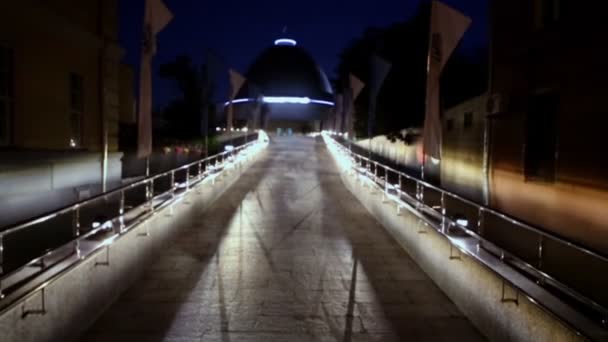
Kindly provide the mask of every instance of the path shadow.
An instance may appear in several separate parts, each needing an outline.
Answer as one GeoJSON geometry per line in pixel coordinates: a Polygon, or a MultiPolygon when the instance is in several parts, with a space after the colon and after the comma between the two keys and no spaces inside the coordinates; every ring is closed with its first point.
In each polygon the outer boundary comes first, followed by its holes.
{"type": "MultiPolygon", "coordinates": [[[[323,194],[323,228],[333,232],[338,231],[345,237],[351,250],[351,259],[344,262],[344,282],[348,292],[348,301],[345,306],[344,325],[331,327],[335,339],[345,342],[356,340],[371,340],[394,341],[417,340],[423,341],[452,340],[483,341],[484,339],[453,303],[409,256],[405,251],[346,188],[342,182],[338,169],[322,141],[317,141],[316,149],[323,166],[318,174],[323,194]]],[[[403,229],[417,229],[417,227],[403,227],[403,229]]]]}
{"type": "MultiPolygon", "coordinates": [[[[265,178],[264,169],[272,160],[265,150],[260,159],[250,166],[241,178],[216,200],[214,204],[203,213],[194,216],[190,226],[181,228],[181,230],[157,259],[148,265],[142,276],[124,293],[118,299],[82,337],[80,341],[142,341],[157,342],[183,338],[199,339],[209,326],[220,327],[220,331],[228,331],[229,313],[226,285],[221,277],[223,265],[218,251],[227,234],[231,220],[238,219],[241,204],[245,198],[265,178]]],[[[228,334],[222,341],[229,341],[228,334]]]]}

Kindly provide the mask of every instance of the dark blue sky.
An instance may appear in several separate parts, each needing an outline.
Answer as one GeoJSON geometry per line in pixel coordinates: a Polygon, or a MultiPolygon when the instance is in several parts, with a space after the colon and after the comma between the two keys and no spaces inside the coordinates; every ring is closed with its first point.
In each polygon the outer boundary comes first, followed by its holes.
{"type": "MultiPolygon", "coordinates": [[[[365,28],[372,26],[382,27],[397,22],[406,20],[414,14],[420,0],[317,0],[295,1],[263,0],[253,1],[219,0],[163,0],[174,14],[174,19],[158,37],[159,48],[155,61],[155,71],[159,64],[170,61],[180,54],[190,55],[198,65],[202,62],[207,49],[215,50],[230,67],[244,73],[256,55],[282,35],[283,26],[287,26],[289,37],[294,39],[311,54],[330,77],[334,74],[340,51],[352,40],[361,35],[365,28]]],[[[120,41],[126,52],[124,61],[138,69],[143,16],[144,0],[120,1],[120,41]]],[[[487,40],[487,0],[444,0],[448,3],[473,18],[473,23],[462,44],[462,48],[471,51],[484,45],[487,40]]],[[[155,74],[155,103],[164,104],[176,94],[170,82],[162,81],[155,74]]],[[[225,98],[226,94],[218,94],[220,99],[225,98]]]]}

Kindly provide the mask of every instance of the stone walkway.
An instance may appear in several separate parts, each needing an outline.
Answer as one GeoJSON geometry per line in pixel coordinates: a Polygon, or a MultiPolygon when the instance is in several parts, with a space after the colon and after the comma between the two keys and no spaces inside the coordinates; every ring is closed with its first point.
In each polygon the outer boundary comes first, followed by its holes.
{"type": "Polygon", "coordinates": [[[109,309],[83,337],[83,341],[325,341],[478,341],[483,339],[472,325],[347,190],[342,184],[334,164],[320,139],[287,137],[275,139],[263,156],[206,214],[202,214],[187,232],[169,245],[163,255],[148,269],[143,277],[109,309]]]}

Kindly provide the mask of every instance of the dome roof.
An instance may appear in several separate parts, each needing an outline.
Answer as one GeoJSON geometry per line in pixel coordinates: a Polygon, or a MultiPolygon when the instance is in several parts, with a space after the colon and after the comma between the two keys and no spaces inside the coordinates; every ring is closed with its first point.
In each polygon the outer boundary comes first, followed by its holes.
{"type": "Polygon", "coordinates": [[[274,46],[265,49],[253,62],[246,74],[248,82],[238,93],[237,98],[247,98],[256,97],[259,93],[271,97],[307,97],[311,99],[329,101],[333,100],[332,89],[327,77],[311,56],[303,49],[297,46],[293,40],[281,39],[276,41],[274,46]]]}

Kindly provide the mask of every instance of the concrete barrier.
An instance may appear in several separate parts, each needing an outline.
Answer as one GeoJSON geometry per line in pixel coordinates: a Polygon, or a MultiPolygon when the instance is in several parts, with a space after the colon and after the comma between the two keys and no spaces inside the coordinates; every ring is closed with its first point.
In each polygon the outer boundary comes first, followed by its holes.
{"type": "Polygon", "coordinates": [[[191,224],[197,215],[209,208],[218,198],[238,180],[241,174],[265,152],[263,150],[231,170],[226,170],[213,182],[203,182],[189,192],[179,201],[159,211],[149,219],[135,227],[108,247],[83,260],[74,267],[36,294],[19,302],[0,317],[0,342],[12,342],[69,341],[78,338],[141,274],[144,269],[152,263],[162,250],[182,228],[191,224]]]}
{"type": "Polygon", "coordinates": [[[382,202],[382,192],[360,183],[356,177],[342,169],[341,178],[346,187],[387,230],[413,259],[433,280],[488,339],[492,341],[580,341],[585,339],[565,325],[558,319],[522,295],[517,295],[517,291],[504,282],[499,276],[475,260],[458,252],[457,248],[452,248],[448,240],[433,229],[427,227],[410,211],[401,209],[401,214],[397,216],[397,206],[392,202],[382,202]]]}

